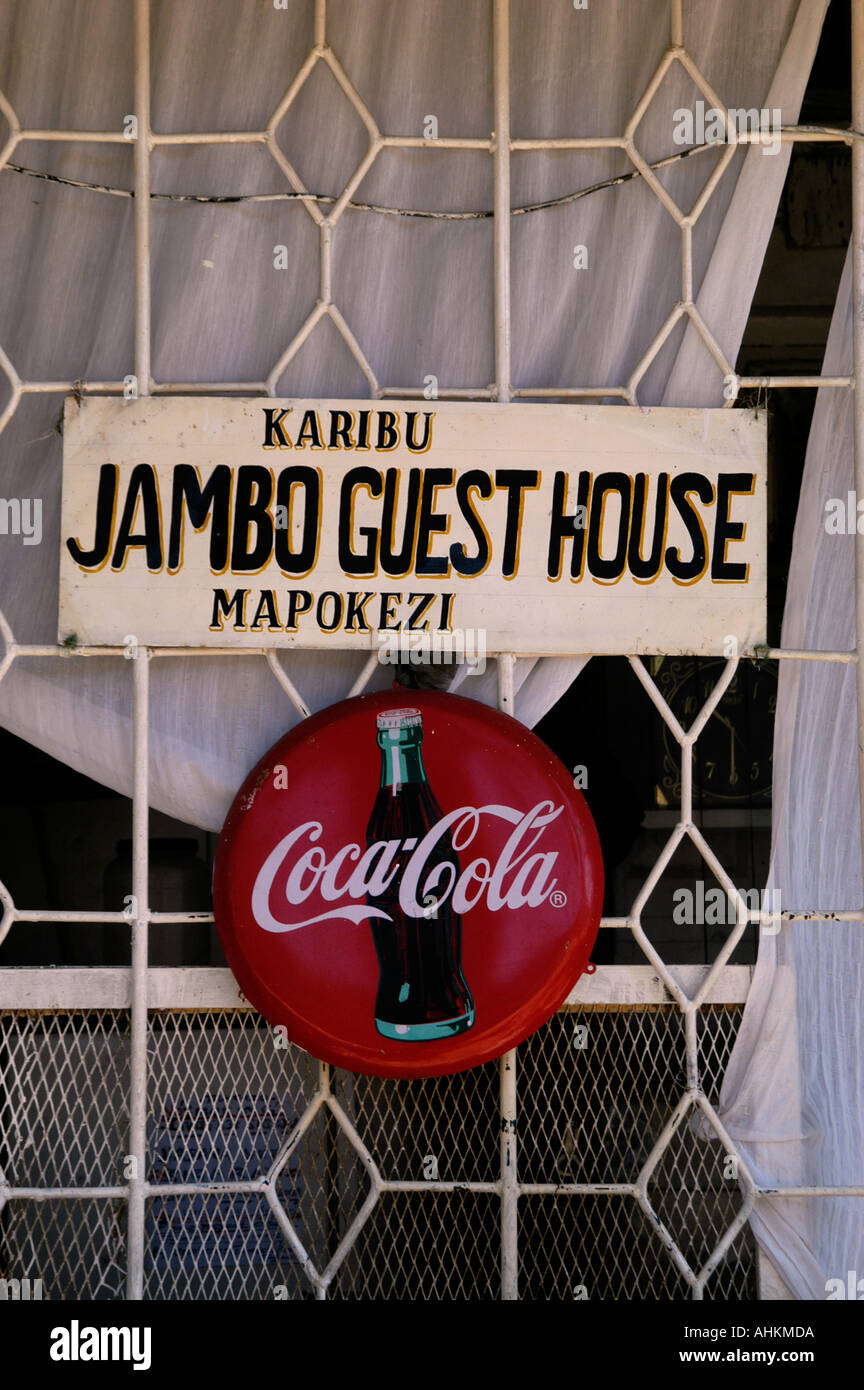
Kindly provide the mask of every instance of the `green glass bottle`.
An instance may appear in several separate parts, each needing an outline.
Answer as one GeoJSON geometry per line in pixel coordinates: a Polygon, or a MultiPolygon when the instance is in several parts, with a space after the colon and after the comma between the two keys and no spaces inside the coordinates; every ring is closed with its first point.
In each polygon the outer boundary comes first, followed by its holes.
{"type": "Polygon", "coordinates": [[[473,999],[462,972],[461,953],[462,920],[452,907],[452,889],[460,874],[460,863],[448,831],[439,838],[425,862],[423,881],[433,880],[436,890],[423,898],[424,914],[415,918],[404,911],[399,902],[399,884],[414,849],[443,816],[429,785],[422,760],[423,719],[418,709],[402,708],[385,711],[377,715],[377,739],[381,752],[381,780],[366,832],[367,848],[381,841],[399,840],[401,845],[396,872],[387,875],[388,885],[381,893],[367,896],[367,903],[388,914],[372,920],[371,926],[380,972],[375,1009],[375,1027],[385,1037],[408,1042],[422,1042],[459,1034],[473,1026],[475,1013],[473,999]]]}

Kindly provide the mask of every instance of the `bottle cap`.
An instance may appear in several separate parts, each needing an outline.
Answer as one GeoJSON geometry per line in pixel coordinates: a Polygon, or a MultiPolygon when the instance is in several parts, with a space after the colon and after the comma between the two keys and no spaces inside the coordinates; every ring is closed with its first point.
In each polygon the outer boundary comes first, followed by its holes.
{"type": "Polygon", "coordinates": [[[383,711],[377,715],[376,723],[379,730],[395,730],[419,726],[422,724],[422,714],[417,708],[403,708],[383,711]]]}

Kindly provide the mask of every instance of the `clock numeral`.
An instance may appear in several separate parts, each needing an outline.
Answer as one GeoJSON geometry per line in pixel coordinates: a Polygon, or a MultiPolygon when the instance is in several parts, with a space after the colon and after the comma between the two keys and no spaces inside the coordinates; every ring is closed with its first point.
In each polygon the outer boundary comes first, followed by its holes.
{"type": "Polygon", "coordinates": [[[760,763],[755,761],[751,764],[750,777],[751,782],[755,782],[759,779],[760,767],[760,763]]]}
{"type": "Polygon", "coordinates": [[[716,763],[707,760],[704,765],[707,779],[710,780],[716,769],[716,763]]]}

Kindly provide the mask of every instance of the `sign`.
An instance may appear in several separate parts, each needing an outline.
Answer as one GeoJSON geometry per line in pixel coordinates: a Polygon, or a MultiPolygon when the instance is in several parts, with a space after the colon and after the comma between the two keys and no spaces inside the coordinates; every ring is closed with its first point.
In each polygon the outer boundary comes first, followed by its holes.
{"type": "Polygon", "coordinates": [[[766,422],[743,410],[646,410],[609,406],[188,398],[92,399],[66,402],[58,640],[97,645],[224,646],[376,649],[397,654],[425,647],[458,655],[468,646],[527,655],[590,653],[731,654],[747,654],[766,639],[766,422]]]}
{"type": "Polygon", "coordinates": [[[485,1063],[520,1042],[554,1015],[586,967],[599,925],[603,893],[602,857],[592,818],[566,767],[532,734],[510,717],[458,696],[398,689],[348,700],[309,718],[280,741],[247,777],[225,821],[214,868],[214,917],[226,957],[246,997],[283,1035],[320,1059],[357,1072],[397,1077],[446,1074],[485,1063]]]}

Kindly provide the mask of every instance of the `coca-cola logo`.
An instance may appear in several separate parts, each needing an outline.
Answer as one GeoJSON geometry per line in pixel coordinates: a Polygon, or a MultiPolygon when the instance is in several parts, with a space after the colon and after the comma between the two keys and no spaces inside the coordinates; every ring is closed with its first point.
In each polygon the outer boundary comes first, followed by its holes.
{"type": "MultiPolygon", "coordinates": [[[[277,933],[291,932],[329,919],[342,918],[358,923],[374,918],[393,919],[383,908],[353,905],[360,899],[397,890],[400,910],[412,918],[428,917],[447,903],[462,916],[484,902],[490,912],[539,907],[554,895],[558,880],[553,876],[558,851],[532,852],[548,826],[560,816],[564,806],[545,800],[524,813],[507,805],[464,806],[443,816],[419,842],[415,838],[378,840],[364,851],[358,843],[343,844],[330,858],[317,842],[324,831],[320,821],[307,821],[291,830],[271,851],[257,876],[252,895],[252,913],[262,930],[277,933]],[[430,854],[448,832],[455,851],[467,850],[475,839],[484,815],[510,823],[514,828],[495,861],[478,854],[458,875],[452,862],[429,866],[430,854]],[[270,902],[275,879],[287,869],[283,897],[292,908],[304,904],[315,891],[336,907],[296,921],[275,916],[270,902]],[[409,854],[403,870],[400,863],[404,854],[409,854]]],[[[557,906],[564,905],[559,891],[557,906]]]]}
{"type": "Polygon", "coordinates": [[[603,888],[602,860],[591,816],[568,771],[537,738],[508,716],[457,696],[393,691],[351,699],[311,717],[278,742],[249,774],[226,819],[214,866],[214,918],[230,966],[246,999],[294,1043],[336,1066],[388,1076],[422,1076],[457,1071],[496,1057],[542,1025],[565,999],[587,965],[600,917],[603,888]]]}

